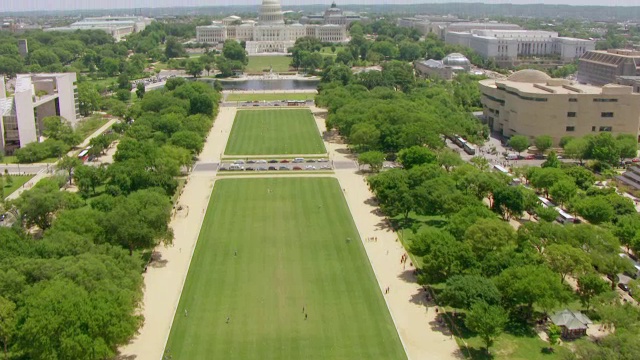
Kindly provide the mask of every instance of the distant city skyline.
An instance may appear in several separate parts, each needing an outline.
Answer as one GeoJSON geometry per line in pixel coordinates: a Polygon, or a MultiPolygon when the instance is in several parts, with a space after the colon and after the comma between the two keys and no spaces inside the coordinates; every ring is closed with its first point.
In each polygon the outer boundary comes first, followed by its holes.
{"type": "MultiPolygon", "coordinates": [[[[0,13],[22,11],[80,10],[90,10],[140,8],[185,7],[206,6],[259,5],[263,0],[111,0],[107,2],[79,0],[5,0],[3,5],[0,9],[0,13]]],[[[474,3],[497,4],[542,4],[620,6],[640,6],[639,0],[615,0],[604,3],[600,0],[486,0],[482,1],[464,0],[449,1],[445,0],[401,0],[397,1],[383,0],[349,0],[341,1],[337,0],[338,5],[369,5],[392,4],[412,4],[465,2],[474,3]]],[[[298,5],[323,5],[331,2],[333,0],[281,0],[283,7],[298,5]]]]}

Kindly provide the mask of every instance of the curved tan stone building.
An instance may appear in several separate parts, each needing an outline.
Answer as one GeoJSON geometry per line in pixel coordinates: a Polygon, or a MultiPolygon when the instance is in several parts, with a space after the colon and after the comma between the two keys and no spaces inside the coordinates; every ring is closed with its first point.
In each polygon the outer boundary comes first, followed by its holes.
{"type": "Polygon", "coordinates": [[[554,79],[539,70],[522,70],[514,73],[505,80],[488,79],[480,81],[481,99],[485,121],[493,131],[500,132],[503,136],[523,135],[532,138],[542,135],[551,135],[556,146],[564,135],[577,137],[602,132],[611,132],[615,135],[621,133],[629,133],[638,136],[640,121],[640,94],[632,93],[632,87],[612,84],[601,87],[580,84],[564,79],[554,79]]]}

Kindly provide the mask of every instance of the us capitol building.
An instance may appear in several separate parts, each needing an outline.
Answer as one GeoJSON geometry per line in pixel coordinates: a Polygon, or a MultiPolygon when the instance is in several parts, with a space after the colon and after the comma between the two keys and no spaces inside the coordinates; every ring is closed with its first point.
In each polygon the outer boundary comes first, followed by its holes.
{"type": "Polygon", "coordinates": [[[277,53],[286,54],[288,49],[292,47],[298,38],[307,36],[317,38],[324,42],[347,42],[347,26],[350,22],[360,20],[359,16],[344,14],[341,9],[337,8],[335,3],[326,11],[321,24],[302,24],[298,23],[290,24],[285,23],[279,0],[263,0],[257,21],[253,20],[244,20],[237,16],[230,16],[219,22],[214,22],[210,25],[196,27],[197,42],[209,44],[219,44],[228,39],[246,42],[246,51],[251,55],[277,53]]]}

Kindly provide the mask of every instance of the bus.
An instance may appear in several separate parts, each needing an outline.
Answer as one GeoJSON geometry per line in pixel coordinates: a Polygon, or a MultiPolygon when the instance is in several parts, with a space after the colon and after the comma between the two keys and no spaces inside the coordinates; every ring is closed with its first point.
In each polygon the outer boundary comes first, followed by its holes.
{"type": "Polygon", "coordinates": [[[541,196],[538,197],[543,207],[548,208],[556,208],[556,205],[547,199],[541,196]]]}
{"type": "Polygon", "coordinates": [[[463,146],[463,150],[468,154],[471,155],[475,155],[476,153],[476,151],[475,146],[465,141],[463,146]]]}
{"type": "Polygon", "coordinates": [[[574,217],[563,210],[558,208],[555,208],[557,209],[559,215],[555,220],[562,224],[569,223],[579,223],[579,220],[578,220],[574,217]]]}
{"type": "Polygon", "coordinates": [[[494,169],[506,175],[510,175],[509,171],[507,169],[500,165],[493,165],[494,169]]]}
{"type": "Polygon", "coordinates": [[[455,134],[447,137],[453,142],[453,143],[460,147],[463,147],[463,144],[464,140],[459,136],[455,134]]]}

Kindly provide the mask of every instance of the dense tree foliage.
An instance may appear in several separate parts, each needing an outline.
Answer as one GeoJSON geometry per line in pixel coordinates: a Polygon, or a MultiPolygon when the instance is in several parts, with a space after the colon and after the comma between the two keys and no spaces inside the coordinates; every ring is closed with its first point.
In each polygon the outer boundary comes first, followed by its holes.
{"type": "MultiPolygon", "coordinates": [[[[65,157],[58,165],[78,187],[78,193],[59,190],[68,179],[55,177],[42,180],[7,205],[18,220],[12,228],[0,227],[0,330],[0,342],[14,358],[47,359],[99,359],[114,358],[118,347],[127,343],[144,321],[137,310],[142,297],[142,274],[148,257],[145,252],[160,243],[171,244],[174,236],[168,224],[172,209],[171,197],[177,186],[176,176],[190,167],[196,154],[201,150],[217,110],[219,94],[207,84],[181,80],[170,81],[165,89],[148,92],[127,112],[135,121],[113,127],[122,136],[112,164],[99,167],[83,165],[76,157],[65,157]]],[[[70,133],[66,124],[57,117],[45,120],[45,131],[49,139],[34,146],[49,146],[52,142],[62,144],[65,153],[70,133]]],[[[96,155],[105,150],[114,138],[112,134],[91,139],[96,155]]],[[[33,151],[25,146],[22,156],[33,151]]]]}

